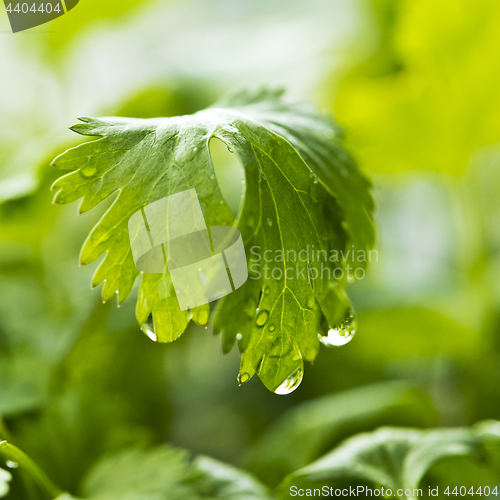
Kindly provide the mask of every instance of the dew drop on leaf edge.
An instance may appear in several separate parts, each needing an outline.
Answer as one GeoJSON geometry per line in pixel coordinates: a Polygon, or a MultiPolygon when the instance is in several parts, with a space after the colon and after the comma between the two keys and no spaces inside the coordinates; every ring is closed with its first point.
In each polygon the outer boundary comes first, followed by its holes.
{"type": "Polygon", "coordinates": [[[326,336],[318,335],[320,342],[327,347],[338,347],[346,344],[352,340],[356,332],[357,326],[357,318],[356,314],[352,308],[349,308],[344,317],[338,324],[330,328],[326,336]]]}
{"type": "Polygon", "coordinates": [[[239,385],[240,386],[246,382],[250,379],[250,375],[248,373],[238,374],[237,380],[239,385]]]}
{"type": "Polygon", "coordinates": [[[293,371],[274,392],[278,395],[286,395],[291,393],[297,389],[301,382],[303,378],[303,367],[299,367],[293,371]]]}
{"type": "Polygon", "coordinates": [[[141,327],[142,332],[146,334],[152,341],[156,342],[157,340],[157,336],[154,330],[154,326],[151,315],[148,319],[141,327]]]}

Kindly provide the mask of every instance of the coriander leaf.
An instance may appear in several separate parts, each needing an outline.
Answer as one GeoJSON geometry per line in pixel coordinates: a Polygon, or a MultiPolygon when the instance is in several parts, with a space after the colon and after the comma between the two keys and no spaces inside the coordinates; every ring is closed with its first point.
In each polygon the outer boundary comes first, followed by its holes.
{"type": "Polygon", "coordinates": [[[486,444],[500,447],[500,422],[486,421],[477,424],[470,428],[457,428],[422,430],[384,427],[370,433],[362,433],[347,440],[322,458],[288,476],[281,487],[283,493],[295,479],[302,478],[313,481],[317,480],[354,478],[367,481],[394,490],[400,488],[404,490],[417,488],[427,471],[438,461],[448,457],[478,454],[486,444]]]}
{"type": "Polygon", "coordinates": [[[270,500],[272,497],[268,489],[249,473],[241,470],[209,457],[204,456],[200,456],[195,459],[193,464],[196,468],[204,473],[216,491],[216,496],[218,500],[270,500]]]}
{"type": "Polygon", "coordinates": [[[93,500],[135,500],[139,499],[156,500],[196,500],[200,498],[204,498],[206,485],[202,481],[203,475],[194,469],[188,460],[187,455],[184,451],[164,445],[151,450],[131,449],[107,456],[99,461],[91,470],[83,485],[83,497],[93,500]]]}
{"type": "Polygon", "coordinates": [[[431,425],[435,418],[435,412],[432,408],[429,397],[423,390],[405,382],[392,381],[367,385],[339,393],[332,394],[300,403],[280,417],[268,428],[250,454],[250,470],[255,473],[268,484],[278,484],[284,475],[305,466],[337,442],[352,434],[365,430],[370,430],[383,424],[394,423],[410,425],[431,425]]]}
{"type": "MultiPolygon", "coordinates": [[[[209,457],[199,456],[193,461],[189,460],[186,452],[167,445],[162,445],[150,450],[129,449],[104,457],[93,466],[82,486],[83,493],[80,497],[90,500],[200,500],[270,500],[274,498],[266,487],[260,483],[249,473],[209,457]]],[[[71,500],[75,498],[66,493],[58,497],[57,500],[71,500]]]]}
{"type": "MultiPolygon", "coordinates": [[[[105,301],[117,294],[119,303],[127,298],[139,273],[132,258],[128,232],[128,220],[133,214],[150,203],[179,192],[195,188],[207,225],[236,225],[241,232],[247,253],[252,247],[277,257],[270,277],[265,270],[252,274],[244,285],[220,301],[214,322],[215,331],[222,331],[223,351],[230,351],[238,335],[241,353],[240,383],[250,379],[256,372],[270,390],[283,394],[292,390],[301,382],[304,360],[313,361],[319,350],[318,336],[342,320],[350,306],[343,292],[347,282],[345,271],[346,261],[337,256],[348,248],[351,256],[372,248],[374,237],[372,218],[373,203],[369,191],[370,185],[341,146],[338,128],[328,120],[301,106],[284,105],[280,90],[233,95],[226,102],[188,116],[145,120],[120,118],[82,118],[83,123],[71,127],[76,133],[99,138],[64,152],[54,161],[55,167],[73,170],[54,183],[55,203],[69,203],[81,198],[80,212],[86,212],[111,195],[117,195],[113,204],[87,238],[81,253],[81,264],[87,264],[106,254],[93,279],[93,286],[103,283],[102,296],[105,301]],[[209,151],[210,138],[219,138],[237,155],[245,170],[246,189],[240,212],[236,221],[224,200],[215,175],[209,151]],[[303,260],[300,251],[308,252],[303,260]]],[[[189,312],[180,310],[169,274],[143,274],[136,310],[137,321],[159,341],[170,342],[182,334],[190,319],[206,326],[210,312],[207,304],[189,312]]]]}

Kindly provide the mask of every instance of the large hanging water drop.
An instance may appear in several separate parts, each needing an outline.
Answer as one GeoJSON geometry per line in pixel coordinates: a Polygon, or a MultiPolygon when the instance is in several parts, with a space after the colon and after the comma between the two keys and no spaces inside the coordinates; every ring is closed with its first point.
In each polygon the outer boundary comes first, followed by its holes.
{"type": "Polygon", "coordinates": [[[279,395],[286,395],[292,393],[300,384],[303,378],[303,367],[299,367],[291,373],[284,381],[274,392],[279,395]]]}
{"type": "Polygon", "coordinates": [[[263,327],[266,323],[268,319],[269,315],[269,313],[267,311],[263,310],[257,310],[256,325],[259,327],[263,327]]]}
{"type": "Polygon", "coordinates": [[[334,327],[330,328],[326,336],[318,335],[320,342],[327,347],[338,347],[347,344],[355,335],[357,327],[357,317],[355,312],[352,308],[348,308],[344,318],[334,327]]]}
{"type": "Polygon", "coordinates": [[[156,342],[157,340],[157,336],[154,329],[154,325],[152,317],[152,315],[150,315],[147,321],[142,325],[141,324],[141,329],[152,341],[156,342]]]}
{"type": "Polygon", "coordinates": [[[251,378],[249,374],[247,373],[242,373],[244,374],[239,374],[237,378],[238,384],[240,386],[246,382],[251,378]]]}

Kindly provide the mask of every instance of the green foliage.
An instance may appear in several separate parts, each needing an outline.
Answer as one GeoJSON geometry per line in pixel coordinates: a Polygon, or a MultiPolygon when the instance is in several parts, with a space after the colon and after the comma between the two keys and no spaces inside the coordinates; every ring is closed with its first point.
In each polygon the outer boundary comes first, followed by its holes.
{"type": "MultiPolygon", "coordinates": [[[[417,488],[428,471],[435,463],[448,457],[467,455],[478,455],[486,463],[492,446],[498,451],[500,447],[500,422],[487,421],[475,425],[471,428],[437,429],[421,431],[412,429],[381,428],[374,432],[357,435],[349,439],[325,456],[289,476],[285,483],[287,487],[294,479],[303,478],[312,481],[332,479],[337,480],[348,478],[368,481],[371,485],[389,488],[394,492],[400,488],[404,490],[417,488]]],[[[490,479],[491,483],[498,480],[498,468],[490,479]]]]}
{"type": "Polygon", "coordinates": [[[435,417],[429,398],[423,391],[404,382],[376,383],[352,390],[325,396],[308,401],[289,411],[269,427],[252,450],[249,459],[250,469],[269,484],[278,484],[283,476],[303,467],[320,456],[330,446],[339,442],[346,436],[377,427],[383,423],[396,422],[400,425],[431,426],[434,422],[435,417]]]}
{"type": "MultiPolygon", "coordinates": [[[[445,0],[437,4],[430,0],[418,2],[385,0],[366,1],[366,15],[370,17],[371,25],[368,30],[380,31],[380,40],[375,37],[369,42],[372,53],[369,58],[351,70],[340,86],[335,105],[338,118],[349,131],[349,140],[363,165],[375,172],[397,172],[403,170],[429,170],[453,174],[462,174],[472,153],[481,147],[497,143],[500,139],[500,101],[496,90],[500,84],[497,68],[500,63],[497,47],[500,42],[500,36],[497,28],[500,18],[500,5],[494,0],[479,0],[473,3],[463,0],[445,0]]],[[[368,36],[364,33],[360,39],[364,42],[368,36]]]]}
{"type": "MultiPolygon", "coordinates": [[[[498,85],[499,5],[496,0],[422,2],[379,0],[345,3],[339,12],[320,0],[289,2],[234,2],[218,0],[191,16],[201,3],[190,0],[165,4],[134,0],[82,0],[75,10],[54,23],[54,29],[19,37],[6,35],[0,57],[5,76],[0,83],[0,357],[0,439],[5,440],[0,463],[0,492],[10,500],[49,500],[62,490],[59,500],[119,496],[141,500],[160,499],[183,492],[189,499],[256,500],[287,496],[286,486],[360,485],[381,486],[370,477],[412,485],[424,471],[418,487],[474,486],[499,485],[500,456],[497,423],[473,424],[484,419],[500,419],[498,391],[500,380],[499,147],[476,148],[499,141],[498,85]],[[81,243],[115,199],[114,193],[75,223],[72,206],[50,206],[49,188],[58,173],[47,165],[57,152],[66,150],[75,137],[63,127],[84,109],[93,116],[162,117],[195,113],[235,82],[273,81],[277,75],[293,95],[334,110],[361,165],[372,171],[378,209],[379,261],[362,280],[347,289],[360,316],[357,337],[343,348],[326,350],[315,359],[299,389],[285,399],[263,390],[255,378],[240,389],[233,380],[239,361],[237,349],[223,357],[218,356],[220,341],[190,321],[189,332],[172,345],[157,345],[137,333],[133,296],[117,310],[87,291],[92,269],[76,267],[81,243]],[[310,48],[299,35],[304,25],[319,30],[318,19],[328,23],[328,12],[334,12],[338,29],[327,28],[335,37],[353,28],[352,40],[365,42],[368,34],[372,55],[339,82],[339,67],[351,68],[359,56],[345,53],[346,39],[337,39],[325,52],[309,30],[310,48]],[[178,40],[174,47],[166,45],[160,15],[171,13],[172,39],[178,40]],[[266,72],[273,57],[280,57],[273,74],[266,72]],[[232,67],[220,73],[225,56],[232,67]],[[308,92],[324,85],[325,94],[308,92]],[[349,476],[351,469],[361,471],[362,477],[349,476]],[[332,78],[323,83],[324,73],[332,70],[332,78]],[[335,67],[327,67],[333,54],[335,67]]],[[[210,144],[222,147],[246,135],[226,156],[247,161],[245,143],[273,142],[272,158],[296,151],[313,175],[307,186],[331,200],[332,248],[369,243],[372,225],[358,208],[364,204],[370,209],[363,177],[349,176],[339,192],[329,162],[347,163],[338,129],[303,108],[241,96],[196,115],[189,120],[239,113],[237,120],[252,124],[210,144]]],[[[255,321],[235,295],[218,319],[225,351],[231,349],[235,334],[255,321]]],[[[217,167],[217,182],[234,214],[239,187],[217,167]],[[224,183],[234,194],[227,198],[224,183]]],[[[254,241],[264,239],[275,249],[277,217],[269,222],[253,209],[262,225],[254,241]]],[[[265,163],[247,168],[247,186],[271,181],[259,175],[268,168],[265,163]]],[[[105,123],[109,135],[79,150],[124,138],[117,124],[105,123]]],[[[142,318],[161,305],[141,294],[142,318]]],[[[192,312],[199,324],[208,321],[207,308],[192,312]]],[[[236,223],[249,241],[242,215],[236,223]]],[[[200,182],[212,168],[202,164],[200,182]]],[[[247,189],[248,208],[256,209],[247,189]]]]}
{"type": "MultiPolygon", "coordinates": [[[[333,269],[342,263],[325,262],[332,268],[330,277],[321,271],[319,261],[296,262],[286,253],[313,247],[330,255],[330,250],[366,251],[373,246],[372,202],[367,181],[339,143],[338,131],[332,123],[302,107],[285,105],[280,101],[281,92],[240,93],[213,107],[190,116],[144,120],[117,118],[82,118],[83,123],[71,128],[80,134],[100,138],[69,150],[54,161],[56,167],[73,171],[54,182],[55,202],[63,204],[82,198],[80,213],[86,212],[108,197],[119,192],[113,204],[87,238],[81,253],[81,264],[87,264],[106,254],[93,279],[93,287],[103,283],[102,296],[105,301],[117,295],[120,304],[127,298],[139,273],[132,259],[127,224],[131,215],[146,205],[171,194],[195,187],[208,225],[232,225],[234,218],[224,200],[214,173],[208,145],[212,137],[220,139],[237,154],[245,170],[246,192],[237,223],[247,248],[258,246],[261,251],[282,251],[285,260],[280,264],[281,280],[262,275],[249,281],[237,291],[221,300],[214,323],[216,330],[222,331],[223,351],[231,351],[239,332],[242,337],[238,344],[242,353],[240,381],[248,381],[256,372],[267,387],[274,392],[292,373],[302,372],[303,360],[313,361],[319,349],[318,335],[341,320],[347,306],[341,295],[347,279],[333,279],[333,269]],[[286,267],[294,264],[307,276],[310,269],[316,269],[318,278],[309,285],[306,279],[286,280],[286,267]],[[255,321],[259,312],[267,318],[262,322],[255,321]]],[[[185,329],[191,317],[199,324],[207,325],[209,316],[209,305],[181,312],[173,288],[162,274],[143,274],[136,313],[139,324],[144,324],[152,313],[156,338],[163,342],[175,341],[185,329]],[[172,287],[169,295],[159,292],[164,286],[172,287]]]]}
{"type": "Polygon", "coordinates": [[[84,497],[97,500],[132,500],[140,497],[162,500],[196,500],[203,496],[203,485],[196,484],[202,477],[188,463],[186,453],[166,446],[147,451],[136,449],[129,450],[105,457],[94,466],[87,477],[82,488],[84,497]]]}
{"type": "Polygon", "coordinates": [[[216,491],[218,500],[269,500],[273,497],[268,489],[260,483],[250,474],[240,469],[228,465],[209,457],[204,456],[200,456],[195,459],[194,464],[197,469],[205,474],[216,491]]]}
{"type": "MultiPolygon", "coordinates": [[[[77,497],[92,500],[261,500],[272,499],[269,490],[248,473],[208,457],[200,456],[191,462],[186,452],[166,445],[147,450],[133,448],[105,456],[92,467],[82,484],[82,493],[77,497]]],[[[66,493],[61,493],[21,451],[16,449],[10,458],[18,459],[23,472],[27,472],[36,485],[41,486],[50,497],[60,500],[68,500],[78,498],[66,493]]],[[[11,475],[0,468],[0,478],[6,485],[11,475]]]]}

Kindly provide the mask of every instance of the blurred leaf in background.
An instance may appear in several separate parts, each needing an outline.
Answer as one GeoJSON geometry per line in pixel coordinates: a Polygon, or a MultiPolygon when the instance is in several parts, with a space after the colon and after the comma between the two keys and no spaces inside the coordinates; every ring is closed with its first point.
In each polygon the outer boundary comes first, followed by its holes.
{"type": "Polygon", "coordinates": [[[480,422],[470,429],[457,428],[420,431],[408,429],[381,428],[372,433],[360,434],[346,441],[330,453],[306,467],[290,475],[281,487],[284,498],[289,498],[286,489],[297,479],[305,478],[309,481],[355,479],[368,482],[372,488],[382,486],[391,490],[393,496],[400,489],[405,492],[405,498],[414,498],[425,495],[414,491],[421,486],[421,482],[434,464],[449,457],[464,456],[471,456],[478,464],[482,462],[482,483],[477,484],[473,476],[459,478],[459,485],[464,487],[492,485],[500,478],[498,457],[500,449],[500,423],[496,421],[480,422]]]}
{"type": "Polygon", "coordinates": [[[332,394],[307,401],[291,409],[269,426],[249,454],[249,468],[268,484],[277,485],[284,476],[304,466],[317,458],[331,446],[341,441],[344,437],[391,422],[401,425],[409,425],[426,427],[435,423],[436,416],[427,394],[419,388],[400,382],[387,382],[378,384],[372,384],[345,392],[332,394]]]}
{"type": "Polygon", "coordinates": [[[464,172],[471,155],[477,148],[500,142],[500,98],[496,90],[500,85],[500,76],[496,68],[500,65],[500,35],[497,28],[500,21],[500,6],[496,0],[482,0],[472,3],[466,0],[434,2],[427,0],[419,2],[384,0],[365,1],[365,15],[376,19],[376,24],[361,37],[366,43],[366,37],[371,35],[371,42],[376,48],[369,58],[351,70],[341,83],[337,95],[333,97],[337,116],[348,132],[349,144],[357,153],[363,165],[375,172],[395,172],[403,170],[430,170],[458,175],[464,172]]]}

